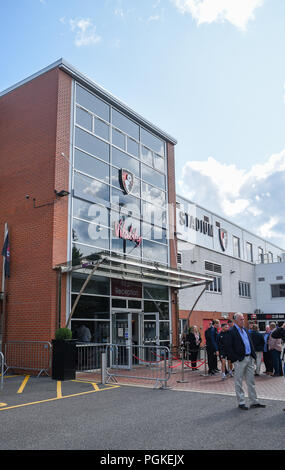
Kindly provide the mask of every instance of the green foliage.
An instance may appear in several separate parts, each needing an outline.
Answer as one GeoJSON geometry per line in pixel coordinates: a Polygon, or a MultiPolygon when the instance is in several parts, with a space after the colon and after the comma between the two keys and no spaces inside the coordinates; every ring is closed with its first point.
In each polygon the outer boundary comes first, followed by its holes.
{"type": "Polygon", "coordinates": [[[68,328],[59,328],[55,333],[55,339],[58,340],[67,340],[72,338],[72,331],[68,328]]]}

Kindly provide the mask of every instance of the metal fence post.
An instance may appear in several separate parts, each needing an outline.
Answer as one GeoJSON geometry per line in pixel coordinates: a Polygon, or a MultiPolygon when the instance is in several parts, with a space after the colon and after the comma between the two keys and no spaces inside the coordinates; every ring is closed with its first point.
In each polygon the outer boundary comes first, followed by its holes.
{"type": "Polygon", "coordinates": [[[107,363],[106,352],[102,352],[101,355],[101,382],[104,386],[106,383],[106,365],[107,363]]]}
{"type": "Polygon", "coordinates": [[[188,383],[188,381],[184,379],[184,346],[181,347],[182,359],[182,375],[181,380],[177,380],[177,383],[188,383]]]}

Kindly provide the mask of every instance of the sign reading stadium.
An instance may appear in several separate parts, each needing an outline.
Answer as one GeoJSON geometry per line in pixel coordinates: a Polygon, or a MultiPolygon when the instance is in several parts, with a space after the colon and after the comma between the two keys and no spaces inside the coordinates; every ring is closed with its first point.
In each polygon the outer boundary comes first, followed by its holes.
{"type": "Polygon", "coordinates": [[[211,237],[213,237],[213,225],[203,220],[193,216],[185,212],[181,211],[179,213],[179,223],[184,226],[196,231],[202,233],[211,237]]]}

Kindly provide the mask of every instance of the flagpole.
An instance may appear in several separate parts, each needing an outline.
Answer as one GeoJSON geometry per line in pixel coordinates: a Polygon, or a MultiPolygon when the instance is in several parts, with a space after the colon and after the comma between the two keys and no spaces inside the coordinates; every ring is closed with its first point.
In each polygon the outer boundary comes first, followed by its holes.
{"type": "MultiPolygon", "coordinates": [[[[1,329],[1,350],[3,353],[3,342],[5,326],[6,306],[6,285],[5,264],[5,257],[3,257],[2,270],[2,287],[3,297],[2,308],[1,329]]],[[[4,243],[5,241],[8,230],[8,224],[6,221],[4,229],[4,243]]]]}

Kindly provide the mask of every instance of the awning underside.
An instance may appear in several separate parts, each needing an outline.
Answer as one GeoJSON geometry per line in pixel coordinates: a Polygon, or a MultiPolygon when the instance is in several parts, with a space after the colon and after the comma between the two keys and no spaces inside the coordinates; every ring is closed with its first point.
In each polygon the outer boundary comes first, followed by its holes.
{"type": "Polygon", "coordinates": [[[92,259],[84,258],[58,265],[54,268],[63,273],[72,272],[77,272],[89,274],[91,269],[93,269],[97,264],[96,275],[100,275],[124,280],[162,285],[179,289],[208,284],[214,280],[209,276],[171,268],[161,264],[153,262],[143,262],[137,261],[125,255],[113,254],[102,252],[92,256],[92,259]]]}

